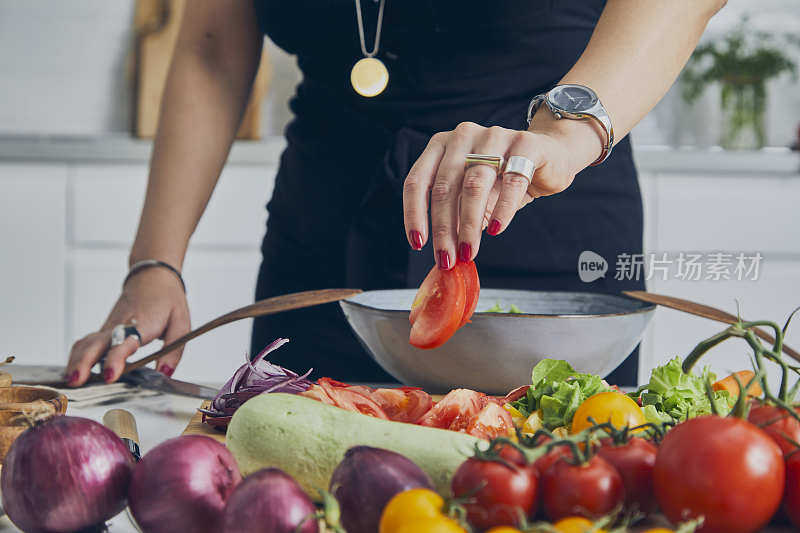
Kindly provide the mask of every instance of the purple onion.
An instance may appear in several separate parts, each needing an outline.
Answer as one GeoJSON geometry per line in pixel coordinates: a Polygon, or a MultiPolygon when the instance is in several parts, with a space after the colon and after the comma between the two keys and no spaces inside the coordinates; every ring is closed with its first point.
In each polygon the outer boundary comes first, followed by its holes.
{"type": "Polygon", "coordinates": [[[234,458],[224,445],[209,437],[190,434],[165,441],[147,453],[134,469],[128,497],[131,510],[137,522],[146,533],[170,533],[174,532],[217,533],[221,530],[225,505],[230,495],[241,480],[234,458]]]}
{"type": "Polygon", "coordinates": [[[224,533],[318,533],[318,524],[315,518],[316,508],[311,500],[296,481],[289,475],[277,468],[270,468],[257,471],[246,478],[234,491],[228,501],[224,517],[224,533]]]}
{"type": "Polygon", "coordinates": [[[218,428],[225,428],[236,410],[244,403],[252,397],[265,393],[277,392],[286,393],[298,393],[303,392],[310,388],[313,383],[307,379],[311,372],[310,368],[304,375],[299,375],[278,365],[272,364],[266,360],[267,355],[290,341],[289,339],[279,338],[271,343],[254,358],[241,366],[221,389],[219,393],[213,400],[209,409],[199,409],[203,414],[203,421],[218,428]]]}
{"type": "Polygon", "coordinates": [[[2,470],[2,505],[12,522],[23,531],[30,533],[66,533],[89,527],[110,519],[124,509],[133,466],[132,456],[119,437],[103,425],[85,418],[66,416],[58,416],[26,430],[12,445],[5,459],[2,470]]]}
{"type": "Polygon", "coordinates": [[[403,491],[414,488],[433,488],[431,481],[425,472],[409,459],[402,455],[392,451],[364,446],[354,446],[347,451],[344,458],[333,472],[329,489],[338,500],[341,512],[341,524],[348,533],[373,533],[378,531],[381,515],[385,506],[393,496],[403,491]]]}

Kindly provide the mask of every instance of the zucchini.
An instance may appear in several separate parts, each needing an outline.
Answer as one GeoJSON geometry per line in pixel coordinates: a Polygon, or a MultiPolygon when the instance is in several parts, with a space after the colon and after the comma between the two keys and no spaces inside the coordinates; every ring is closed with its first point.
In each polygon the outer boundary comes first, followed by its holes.
{"type": "Polygon", "coordinates": [[[464,460],[474,453],[475,444],[483,441],[463,433],[384,420],[324,404],[312,399],[292,394],[270,393],[254,397],[241,406],[234,414],[227,431],[226,444],[236,459],[242,475],[246,476],[264,467],[278,467],[294,477],[310,495],[316,496],[319,489],[328,489],[331,476],[347,450],[355,445],[364,445],[391,450],[401,454],[413,461],[429,475],[437,490],[444,495],[449,495],[451,476],[464,460]]]}

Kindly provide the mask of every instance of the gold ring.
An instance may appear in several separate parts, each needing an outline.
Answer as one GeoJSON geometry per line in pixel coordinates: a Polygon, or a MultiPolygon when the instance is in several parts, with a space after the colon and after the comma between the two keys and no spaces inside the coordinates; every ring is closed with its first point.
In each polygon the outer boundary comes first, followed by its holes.
{"type": "Polygon", "coordinates": [[[469,168],[476,165],[487,165],[495,168],[498,175],[503,166],[505,161],[504,157],[484,154],[467,154],[466,157],[465,168],[469,168]]]}

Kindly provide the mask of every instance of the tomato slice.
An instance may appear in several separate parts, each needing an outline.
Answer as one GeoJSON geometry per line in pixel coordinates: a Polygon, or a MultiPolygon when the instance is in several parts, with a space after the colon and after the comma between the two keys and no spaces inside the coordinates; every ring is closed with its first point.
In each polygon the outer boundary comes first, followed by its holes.
{"type": "Polygon", "coordinates": [[[377,403],[371,398],[353,390],[349,387],[336,386],[330,383],[333,380],[325,380],[324,378],[318,381],[318,385],[330,398],[337,407],[347,410],[387,420],[390,419],[377,403]]]}
{"type": "Polygon", "coordinates": [[[420,389],[407,387],[401,388],[380,388],[373,391],[371,397],[383,410],[391,420],[401,422],[410,423],[414,423],[418,420],[432,408],[433,402],[430,396],[420,389]]]}
{"type": "Polygon", "coordinates": [[[466,433],[476,437],[489,440],[503,436],[508,437],[513,430],[513,422],[509,413],[496,402],[489,402],[477,415],[473,417],[466,429],[466,433]]]}
{"type": "Polygon", "coordinates": [[[484,394],[467,389],[453,389],[445,397],[434,405],[417,423],[424,426],[461,431],[465,431],[475,416],[488,404],[488,398],[484,394]]]}
{"type": "Polygon", "coordinates": [[[444,344],[455,332],[461,324],[465,309],[466,293],[464,277],[461,269],[441,270],[435,265],[422,284],[415,299],[410,316],[412,323],[409,341],[413,346],[424,349],[432,349],[444,344]]]}
{"type": "Polygon", "coordinates": [[[461,270],[464,277],[465,285],[465,294],[466,298],[464,312],[459,328],[469,322],[474,312],[478,302],[480,287],[480,282],[476,266],[473,260],[467,263],[460,262],[453,268],[461,270]]]}

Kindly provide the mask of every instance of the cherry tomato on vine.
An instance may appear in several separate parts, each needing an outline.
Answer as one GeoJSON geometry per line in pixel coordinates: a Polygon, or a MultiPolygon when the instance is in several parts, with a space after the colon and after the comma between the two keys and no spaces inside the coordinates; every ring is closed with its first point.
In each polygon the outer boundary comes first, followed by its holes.
{"type": "Polygon", "coordinates": [[[591,521],[584,517],[569,517],[560,520],[553,525],[554,529],[561,533],[606,533],[606,529],[593,529],[594,525],[591,521]]]}
{"type": "Polygon", "coordinates": [[[770,436],[749,422],[738,418],[709,415],[691,419],[676,426],[666,435],[659,448],[653,474],[655,492],[660,508],[672,524],[702,516],[706,519],[697,532],[708,533],[752,533],[760,530],[774,515],[783,497],[785,472],[783,456],[779,447],[770,436]]]}
{"type": "Polygon", "coordinates": [[[456,522],[443,514],[444,500],[434,491],[427,489],[410,489],[395,495],[389,502],[383,510],[379,526],[379,533],[464,533],[464,529],[456,522]]]}
{"type": "Polygon", "coordinates": [[[785,462],[786,468],[785,489],[783,501],[783,509],[794,526],[800,528],[800,451],[788,457],[785,462]]]}
{"type": "Polygon", "coordinates": [[[792,441],[800,443],[800,422],[779,406],[767,404],[759,401],[753,403],[750,412],[748,416],[748,420],[759,427],[774,439],[785,455],[787,455],[797,449],[795,445],[792,441]]]}
{"type": "Polygon", "coordinates": [[[556,446],[548,452],[537,459],[533,463],[540,476],[559,459],[563,457],[570,457],[572,452],[570,450],[567,446],[556,446]]]}
{"type": "Polygon", "coordinates": [[[656,510],[657,506],[653,484],[653,470],[656,460],[658,449],[652,442],[639,437],[633,437],[627,444],[616,445],[609,439],[603,439],[596,453],[616,468],[622,479],[626,495],[625,503],[627,507],[637,509],[645,513],[650,513],[656,510]]]}
{"type": "Polygon", "coordinates": [[[596,519],[608,514],[624,502],[625,495],[622,478],[615,468],[600,456],[595,455],[583,464],[573,464],[564,458],[559,459],[543,473],[540,482],[540,487],[544,509],[550,520],[558,520],[567,517],[579,516],[596,519]]]}
{"type": "Polygon", "coordinates": [[[470,458],[460,465],[452,479],[452,493],[457,498],[467,498],[463,505],[467,512],[467,520],[480,529],[506,525],[517,525],[522,517],[530,517],[536,512],[538,476],[534,466],[507,465],[497,461],[470,458]]]}
{"type": "Polygon", "coordinates": [[[583,430],[589,428],[593,425],[588,418],[592,418],[596,424],[610,422],[615,428],[634,427],[645,423],[646,419],[642,410],[636,402],[624,393],[613,391],[609,391],[596,394],[583,401],[576,411],[572,421],[571,433],[578,433],[583,430]]]}

